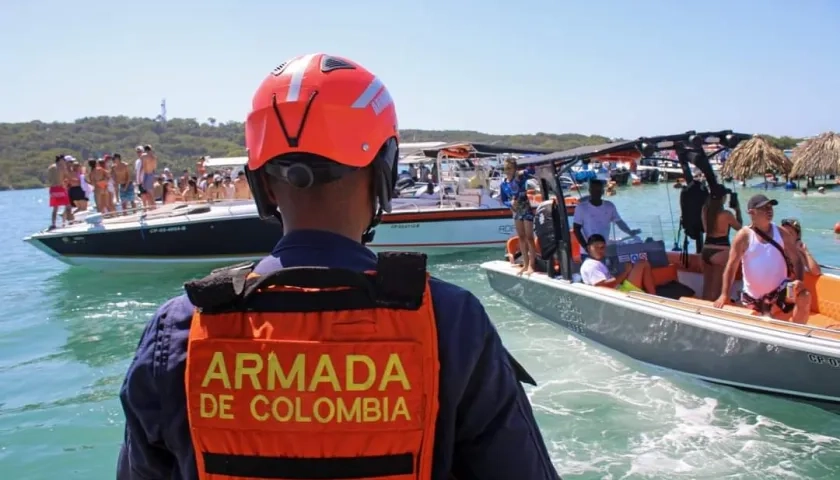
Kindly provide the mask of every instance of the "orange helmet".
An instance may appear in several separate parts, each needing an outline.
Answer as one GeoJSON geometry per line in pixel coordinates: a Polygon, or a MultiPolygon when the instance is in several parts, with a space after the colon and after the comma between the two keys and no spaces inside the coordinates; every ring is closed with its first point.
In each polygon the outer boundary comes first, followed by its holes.
{"type": "Polygon", "coordinates": [[[388,211],[397,174],[396,165],[398,158],[398,123],[394,103],[386,87],[376,76],[358,64],[347,59],[320,53],[299,56],[283,63],[269,74],[254,95],[252,109],[246,120],[246,145],[249,157],[246,173],[262,217],[276,216],[276,207],[268,204],[261,178],[261,171],[299,188],[336,180],[348,171],[375,165],[379,205],[376,210],[388,211]]]}

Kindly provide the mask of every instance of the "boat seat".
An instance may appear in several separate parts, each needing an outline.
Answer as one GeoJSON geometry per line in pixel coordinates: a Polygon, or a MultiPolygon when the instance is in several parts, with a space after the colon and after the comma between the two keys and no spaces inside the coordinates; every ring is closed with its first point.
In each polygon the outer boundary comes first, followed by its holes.
{"type": "Polygon", "coordinates": [[[662,267],[652,267],[651,270],[655,286],[661,286],[678,280],[678,269],[677,265],[671,263],[662,267]]]}
{"type": "MultiPolygon", "coordinates": [[[[703,262],[700,254],[688,254],[688,266],[682,265],[681,252],[667,251],[667,256],[670,262],[676,264],[680,270],[693,273],[703,274],[706,264],[703,262]]],[[[742,269],[739,267],[737,271],[735,280],[742,280],[742,269]]],[[[718,270],[722,276],[724,267],[720,266],[718,270]]]]}
{"type": "Polygon", "coordinates": [[[812,297],[811,306],[811,312],[818,313],[830,317],[840,324],[840,277],[824,275],[817,276],[807,272],[804,277],[804,282],[812,297]]]}
{"type": "MultiPolygon", "coordinates": [[[[840,321],[827,315],[812,312],[809,316],[807,324],[811,326],[832,329],[840,329],[840,321]]],[[[727,305],[722,308],[723,311],[752,316],[760,316],[759,313],[751,309],[735,305],[727,305]]],[[[679,301],[684,303],[707,307],[713,307],[713,302],[701,299],[690,297],[680,297],[679,301]]],[[[789,320],[792,314],[781,314],[775,319],[782,320],[789,320]]]]}

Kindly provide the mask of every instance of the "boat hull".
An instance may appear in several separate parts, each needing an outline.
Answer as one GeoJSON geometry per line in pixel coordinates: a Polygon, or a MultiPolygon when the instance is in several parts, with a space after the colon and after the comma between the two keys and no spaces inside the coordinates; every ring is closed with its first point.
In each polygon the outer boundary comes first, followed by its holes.
{"type": "MultiPolygon", "coordinates": [[[[141,221],[75,225],[69,228],[36,234],[26,239],[33,246],[68,264],[99,270],[144,271],[164,265],[220,265],[258,259],[270,253],[283,233],[280,223],[261,221],[248,206],[214,206],[210,212],[141,221]]],[[[386,215],[381,225],[377,227],[374,242],[368,246],[374,250],[416,251],[434,255],[485,249],[500,249],[514,232],[509,209],[477,209],[421,210],[386,215]]]]}
{"type": "Polygon", "coordinates": [[[492,288],[513,301],[580,336],[644,363],[677,371],[708,381],[754,391],[791,397],[833,410],[840,410],[840,353],[837,346],[829,343],[810,345],[803,339],[788,338],[770,329],[758,328],[741,329],[723,322],[710,322],[682,310],[664,308],[660,305],[599,295],[598,288],[551,279],[543,275],[520,277],[504,262],[489,262],[482,265],[492,288]]]}

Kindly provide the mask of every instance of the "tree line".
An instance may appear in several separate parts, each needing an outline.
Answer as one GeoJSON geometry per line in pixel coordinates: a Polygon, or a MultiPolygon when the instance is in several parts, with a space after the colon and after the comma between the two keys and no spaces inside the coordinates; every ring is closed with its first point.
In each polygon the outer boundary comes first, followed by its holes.
{"type": "MultiPolygon", "coordinates": [[[[46,169],[58,154],[69,154],[80,160],[101,156],[106,153],[120,153],[126,160],[133,161],[134,146],[152,144],[160,159],[160,168],[167,167],[178,170],[187,169],[193,170],[196,162],[200,156],[223,157],[244,155],[244,125],[239,122],[218,122],[213,117],[203,121],[184,118],[169,119],[165,122],[155,119],[118,116],[114,117],[92,117],[79,119],[71,123],[34,121],[25,123],[0,123],[0,190],[44,187],[46,183],[46,169]]],[[[559,151],[586,145],[595,145],[617,140],[598,135],[535,133],[537,134],[494,135],[473,131],[449,130],[425,130],[407,129],[400,132],[402,142],[459,141],[551,149],[559,151]]],[[[800,140],[789,137],[768,137],[772,143],[781,149],[792,148],[800,140]]]]}

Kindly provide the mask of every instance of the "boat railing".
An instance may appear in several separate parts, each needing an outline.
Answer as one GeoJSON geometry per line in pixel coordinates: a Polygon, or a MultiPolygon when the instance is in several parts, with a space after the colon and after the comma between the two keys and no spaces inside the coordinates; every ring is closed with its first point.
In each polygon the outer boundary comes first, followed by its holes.
{"type": "Polygon", "coordinates": [[[643,292],[627,292],[627,295],[632,298],[649,302],[653,302],[693,313],[720,318],[721,313],[743,320],[747,320],[751,323],[756,322],[765,322],[769,324],[791,328],[795,330],[797,334],[807,337],[813,337],[813,332],[818,332],[830,334],[833,340],[840,335],[840,330],[804,324],[800,324],[789,321],[779,320],[763,316],[757,316],[729,310],[723,310],[710,306],[685,303],[679,300],[661,297],[643,292]]]}
{"type": "Polygon", "coordinates": [[[156,218],[164,218],[175,216],[188,218],[189,207],[196,206],[220,206],[219,204],[227,203],[228,214],[233,215],[232,207],[244,205],[253,201],[249,199],[222,199],[210,201],[205,200],[179,201],[167,204],[157,203],[154,211],[143,206],[110,212],[101,213],[92,208],[76,214],[82,217],[69,222],[67,226],[85,223],[101,223],[109,220],[116,221],[123,219],[130,221],[136,216],[137,220],[156,218]],[[181,209],[185,209],[182,214],[181,209]]]}
{"type": "Polygon", "coordinates": [[[454,210],[468,208],[491,208],[497,205],[484,205],[480,203],[469,200],[461,199],[447,199],[442,203],[438,203],[420,204],[409,201],[405,201],[401,198],[399,203],[393,206],[391,213],[400,213],[405,212],[416,213],[420,211],[447,210],[454,210]]]}

